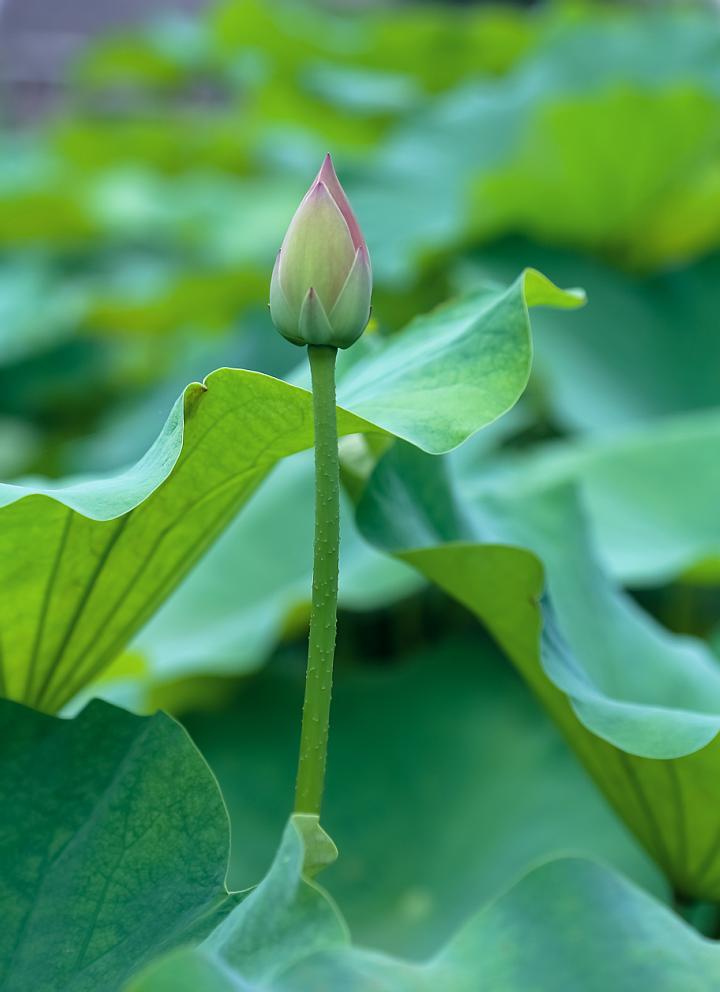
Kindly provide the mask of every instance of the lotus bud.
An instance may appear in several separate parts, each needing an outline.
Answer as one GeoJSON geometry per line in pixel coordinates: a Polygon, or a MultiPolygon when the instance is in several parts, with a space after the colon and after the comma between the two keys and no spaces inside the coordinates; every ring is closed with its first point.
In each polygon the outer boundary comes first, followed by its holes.
{"type": "Polygon", "coordinates": [[[345,349],[353,344],[363,332],[369,320],[372,284],[372,275],[367,246],[346,196],[335,173],[331,158],[327,155],[317,176],[294,215],[277,256],[270,285],[270,311],[275,326],[285,338],[297,345],[322,345],[345,349]]]}

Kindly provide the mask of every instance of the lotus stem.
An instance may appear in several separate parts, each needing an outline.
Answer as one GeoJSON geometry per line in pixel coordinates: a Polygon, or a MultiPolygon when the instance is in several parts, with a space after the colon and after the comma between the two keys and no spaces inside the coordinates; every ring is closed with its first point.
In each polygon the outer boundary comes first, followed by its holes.
{"type": "Polygon", "coordinates": [[[336,634],[339,561],[339,466],[335,387],[335,368],[337,352],[336,347],[308,345],[308,354],[312,378],[315,443],[315,520],[312,595],[307,668],[294,812],[320,815],[324,788],[336,634]]]}

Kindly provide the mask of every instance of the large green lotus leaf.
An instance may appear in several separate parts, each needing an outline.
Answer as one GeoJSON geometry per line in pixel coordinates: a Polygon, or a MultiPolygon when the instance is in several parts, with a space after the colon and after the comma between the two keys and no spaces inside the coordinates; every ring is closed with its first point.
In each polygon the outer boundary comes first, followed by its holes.
{"type": "Polygon", "coordinates": [[[606,867],[590,861],[568,858],[541,865],[471,918],[438,955],[419,965],[356,949],[338,949],[302,961],[273,987],[279,992],[304,992],[315,987],[357,992],[375,989],[391,992],[477,992],[478,988],[506,992],[574,992],[581,988],[590,992],[632,992],[641,986],[668,992],[712,992],[720,979],[720,958],[716,944],[704,939],[664,907],[606,867]]]}
{"type": "Polygon", "coordinates": [[[716,17],[699,11],[643,13],[582,18],[553,33],[503,79],[466,81],[401,123],[380,151],[368,182],[352,193],[360,211],[374,220],[378,266],[385,272],[410,270],[424,251],[455,245],[460,231],[483,242],[507,233],[524,233],[545,242],[598,250],[627,262],[651,266],[694,257],[716,244],[720,233],[717,221],[720,182],[715,164],[720,143],[720,92],[715,53],[720,31],[716,17]],[[433,203],[432,211],[407,211],[408,223],[397,224],[396,203],[433,203]]]}
{"type": "Polygon", "coordinates": [[[718,243],[720,224],[711,216],[720,201],[720,176],[710,162],[720,146],[718,119],[719,87],[709,88],[698,70],[691,79],[657,80],[655,88],[635,85],[621,72],[604,93],[566,94],[539,107],[522,135],[511,160],[477,179],[474,205],[480,233],[486,237],[494,231],[524,231],[541,240],[578,246],[606,248],[624,260],[650,267],[696,256],[718,243]],[[559,209],[567,189],[571,189],[571,208],[559,209]],[[631,140],[609,141],[606,136],[632,133],[631,140]],[[642,119],[642,130],[633,128],[642,119]]]}
{"type": "MultiPolygon", "coordinates": [[[[283,461],[263,484],[259,497],[251,502],[134,641],[130,650],[143,656],[149,686],[194,674],[238,673],[254,668],[265,660],[289,620],[308,615],[312,566],[313,497],[314,473],[311,452],[304,452],[283,461]],[[248,570],[248,559],[256,565],[248,570]]],[[[379,552],[359,535],[346,501],[341,508],[341,556],[339,602],[341,607],[366,610],[388,605],[415,590],[422,581],[414,570],[379,552]]]]}
{"type": "Polygon", "coordinates": [[[608,868],[576,857],[552,861],[532,871],[509,890],[475,914],[438,954],[419,964],[352,947],[329,903],[303,879],[300,837],[291,824],[269,874],[257,889],[199,946],[174,952],[152,964],[126,987],[128,992],[261,992],[307,992],[311,989],[402,992],[475,992],[480,988],[509,992],[575,992],[579,987],[594,992],[634,992],[640,986],[667,992],[712,992],[720,979],[720,955],[715,944],[703,938],[656,901],[608,868]]]}
{"type": "Polygon", "coordinates": [[[720,449],[720,411],[715,409],[653,421],[648,425],[581,439],[549,443],[518,454],[512,453],[488,460],[487,453],[458,452],[453,469],[463,501],[491,494],[499,499],[542,492],[569,482],[580,484],[602,565],[618,580],[634,587],[665,583],[682,574],[698,575],[706,582],[717,580],[720,555],[720,465],[717,454],[720,449]]]}
{"type": "Polygon", "coordinates": [[[549,710],[606,794],[681,892],[709,898],[720,897],[720,805],[717,794],[720,717],[720,670],[707,646],[692,639],[669,634],[612,584],[598,565],[575,494],[568,486],[527,497],[484,498],[459,505],[442,471],[442,463],[427,459],[406,446],[397,446],[379,464],[360,503],[359,518],[363,532],[416,567],[476,614],[487,626],[549,710]],[[544,583],[540,560],[545,568],[545,596],[538,606],[544,583]]]}
{"type": "MultiPolygon", "coordinates": [[[[341,907],[357,942],[420,959],[439,948],[476,907],[540,860],[570,851],[604,859],[648,889],[666,898],[666,883],[585,774],[524,684],[480,631],[404,655],[389,671],[378,658],[365,657],[361,671],[339,656],[333,694],[332,731],[323,822],[340,849],[341,857],[322,874],[322,882],[341,907]]],[[[285,820],[297,762],[297,721],[303,693],[304,658],[300,649],[281,663],[273,663],[244,684],[232,706],[206,713],[185,714],[186,726],[218,777],[230,812],[233,836],[229,884],[243,889],[263,874],[285,820]]]]}
{"type": "MultiPolygon", "coordinates": [[[[148,620],[279,460],[312,444],[311,393],[260,373],[223,369],[188,387],[174,407],[163,431],[145,456],[127,471],[110,477],[0,486],[0,611],[2,694],[48,710],[58,709],[103,671],[139,628],[148,620]]],[[[580,292],[564,293],[530,270],[506,290],[486,290],[415,321],[406,331],[354,365],[343,382],[338,430],[344,434],[370,430],[390,432],[432,451],[448,450],[513,406],[530,375],[531,345],[527,306],[535,304],[574,306],[583,300],[580,292]]]]}
{"type": "MultiPolygon", "coordinates": [[[[102,695],[136,710],[148,708],[147,694],[170,680],[198,674],[236,674],[259,666],[282,636],[307,622],[311,582],[313,473],[311,451],[284,460],[263,483],[259,495],[232,524],[131,645],[131,673],[111,670],[103,680],[102,695]],[[257,564],[251,573],[244,566],[249,557],[257,564]]],[[[342,494],[339,606],[355,612],[387,607],[423,584],[417,571],[374,549],[358,533],[346,496],[342,494]]],[[[517,424],[512,412],[473,437],[473,453],[491,451],[517,424]]],[[[356,458],[367,460],[366,446],[349,437],[342,443],[346,468],[356,458]]]]}
{"type": "Polygon", "coordinates": [[[720,255],[713,255],[693,265],[683,266],[650,277],[633,277],[582,255],[520,241],[510,241],[476,254],[462,263],[464,278],[472,285],[480,277],[504,280],[517,271],[517,260],[535,265],[561,284],[566,277],[577,281],[587,289],[589,304],[574,321],[570,334],[560,321],[544,320],[541,313],[534,325],[535,351],[531,395],[544,416],[568,431],[600,433],[643,424],[653,419],[719,406],[716,369],[720,363],[720,337],[715,331],[715,316],[720,306],[720,255]]]}
{"type": "Polygon", "coordinates": [[[232,990],[272,989],[283,975],[305,957],[321,953],[349,942],[346,927],[334,906],[322,890],[306,879],[303,874],[306,852],[302,834],[292,817],[284,832],[278,852],[266,876],[196,949],[175,952],[129,983],[128,992],[156,990],[232,990]]]}
{"type": "Polygon", "coordinates": [[[94,702],[74,720],[59,720],[4,699],[0,703],[0,792],[4,817],[0,829],[0,901],[4,923],[0,937],[0,986],[8,992],[42,989],[52,992],[91,992],[118,989],[142,963],[174,945],[203,938],[239,901],[225,889],[229,835],[227,815],[215,779],[183,729],[164,714],[142,719],[101,702],[94,702]]]}
{"type": "MultiPolygon", "coordinates": [[[[138,711],[159,697],[153,691],[169,681],[198,674],[235,674],[255,668],[266,658],[281,636],[307,623],[311,582],[313,473],[311,452],[304,452],[283,461],[263,483],[259,495],[231,525],[130,646],[131,657],[102,676],[103,688],[89,686],[87,692],[100,691],[104,697],[138,711]],[[257,565],[251,573],[244,566],[249,556],[257,565]]],[[[417,571],[376,550],[360,536],[345,498],[341,499],[340,606],[353,611],[384,608],[418,588],[423,582],[417,571]]],[[[509,431],[517,429],[517,418],[510,413],[473,437],[472,452],[487,452],[498,445],[509,431]]],[[[368,452],[355,438],[347,438],[342,446],[347,466],[356,457],[365,462],[368,452]]]]}

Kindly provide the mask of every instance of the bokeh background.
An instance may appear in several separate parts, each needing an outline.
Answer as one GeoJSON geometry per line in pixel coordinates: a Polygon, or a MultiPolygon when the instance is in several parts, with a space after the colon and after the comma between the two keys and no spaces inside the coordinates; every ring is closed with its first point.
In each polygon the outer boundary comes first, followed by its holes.
{"type": "MultiPolygon", "coordinates": [[[[393,334],[412,316],[481,281],[511,279],[526,265],[536,265],[559,284],[585,286],[590,302],[583,312],[534,316],[536,359],[527,394],[511,414],[456,455],[467,477],[500,447],[529,458],[547,446],[610,452],[645,432],[660,438],[711,413],[720,396],[720,18],[716,5],[627,3],[300,5],[254,0],[202,2],[0,0],[0,477],[113,471],[142,455],[184,385],[225,364],[293,377],[302,354],[274,333],[265,307],[271,263],[293,210],[329,149],[368,239],[377,281],[372,334],[393,334]]],[[[477,624],[407,569],[370,548],[357,533],[348,500],[343,524],[342,609],[326,822],[344,855],[325,877],[360,942],[410,955],[428,955],[481,903],[539,860],[570,849],[602,857],[664,899],[667,885],[606,805],[532,698],[477,624]]],[[[232,884],[256,881],[272,856],[291,796],[299,721],[310,571],[312,479],[305,455],[285,462],[95,691],[140,711],[163,705],[182,718],[220,778],[233,820],[232,884]]],[[[701,569],[673,580],[636,555],[623,556],[628,535],[608,527],[600,550],[605,563],[668,628],[712,639],[718,616],[718,593],[701,569]]]]}

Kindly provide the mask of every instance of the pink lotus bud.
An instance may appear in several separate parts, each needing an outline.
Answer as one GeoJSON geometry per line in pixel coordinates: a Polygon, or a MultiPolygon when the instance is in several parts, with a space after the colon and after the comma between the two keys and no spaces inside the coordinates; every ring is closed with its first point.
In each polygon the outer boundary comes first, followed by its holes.
{"type": "Polygon", "coordinates": [[[348,200],[335,173],[330,155],[327,155],[317,176],[294,215],[276,259],[270,286],[270,308],[273,322],[282,335],[297,346],[310,344],[346,348],[354,343],[366,327],[370,313],[372,275],[367,247],[348,200]]]}

